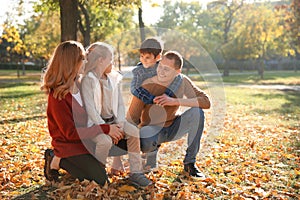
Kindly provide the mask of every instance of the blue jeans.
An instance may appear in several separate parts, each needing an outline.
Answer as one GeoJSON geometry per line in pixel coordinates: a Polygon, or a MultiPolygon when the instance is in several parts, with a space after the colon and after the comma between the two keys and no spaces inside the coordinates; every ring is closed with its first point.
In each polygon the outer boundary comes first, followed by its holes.
{"type": "Polygon", "coordinates": [[[188,132],[188,139],[187,137],[188,146],[185,157],[183,163],[185,164],[192,163],[196,163],[196,156],[199,151],[200,147],[200,142],[202,134],[204,127],[204,113],[202,109],[193,107],[189,109],[175,119],[173,123],[169,127],[151,126],[145,126],[140,129],[140,134],[141,148],[142,152],[149,154],[147,160],[147,164],[149,161],[148,159],[152,159],[156,163],[156,157],[159,146],[163,143],[177,140],[183,137],[188,132]]]}

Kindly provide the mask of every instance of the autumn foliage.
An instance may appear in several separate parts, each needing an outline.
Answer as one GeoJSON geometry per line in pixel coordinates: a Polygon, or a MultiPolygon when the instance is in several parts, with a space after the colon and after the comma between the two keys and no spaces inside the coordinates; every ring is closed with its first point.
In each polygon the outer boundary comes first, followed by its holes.
{"type": "MultiPolygon", "coordinates": [[[[159,168],[147,174],[150,179],[155,182],[155,185],[145,189],[139,189],[130,185],[127,180],[128,173],[110,177],[111,183],[101,187],[94,182],[86,181],[80,182],[72,178],[66,172],[60,171],[63,175],[60,182],[52,183],[45,180],[43,173],[43,153],[45,149],[50,147],[50,139],[47,128],[47,124],[45,111],[46,107],[46,97],[39,92],[38,84],[9,84],[0,88],[1,95],[0,128],[0,199],[142,199],[300,199],[299,120],[297,123],[297,114],[299,118],[299,110],[295,109],[293,113],[283,113],[284,107],[276,111],[275,101],[284,101],[276,99],[283,95],[297,105],[299,101],[299,93],[276,91],[268,91],[242,88],[226,87],[226,94],[231,96],[227,98],[226,115],[222,132],[218,133],[212,145],[208,148],[203,140],[202,151],[199,155],[197,165],[207,176],[205,180],[193,180],[184,175],[182,161],[185,153],[186,143],[186,138],[162,145],[159,152],[159,168]],[[273,96],[273,101],[268,95],[273,96]],[[246,100],[249,96],[252,100],[246,100]],[[261,104],[264,108],[257,105],[261,104]]],[[[212,111],[206,110],[206,129],[203,135],[207,135],[211,121],[210,116],[212,111]]],[[[128,166],[126,156],[123,156],[124,163],[128,166]]],[[[215,106],[219,102],[214,102],[215,106]]]]}

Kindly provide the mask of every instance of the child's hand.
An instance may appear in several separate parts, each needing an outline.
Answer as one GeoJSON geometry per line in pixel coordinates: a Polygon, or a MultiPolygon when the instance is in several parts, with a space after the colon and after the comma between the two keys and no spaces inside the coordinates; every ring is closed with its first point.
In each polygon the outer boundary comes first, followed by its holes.
{"type": "Polygon", "coordinates": [[[165,94],[164,94],[160,96],[156,96],[153,101],[154,103],[159,105],[162,106],[175,106],[179,105],[179,103],[177,99],[176,98],[172,98],[165,94]]]}
{"type": "Polygon", "coordinates": [[[114,139],[112,139],[113,144],[117,145],[119,141],[114,139]]]}
{"type": "Polygon", "coordinates": [[[117,144],[119,141],[120,140],[124,138],[124,132],[122,130],[120,125],[118,124],[111,124],[110,126],[110,130],[108,134],[112,139],[114,144],[117,144]]]}

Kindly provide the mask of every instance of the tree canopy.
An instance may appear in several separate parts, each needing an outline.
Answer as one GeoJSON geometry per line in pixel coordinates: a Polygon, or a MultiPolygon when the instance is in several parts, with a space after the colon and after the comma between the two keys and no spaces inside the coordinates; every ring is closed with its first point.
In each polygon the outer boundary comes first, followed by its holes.
{"type": "MultiPolygon", "coordinates": [[[[189,36],[207,50],[213,59],[218,63],[228,60],[241,60],[274,59],[280,57],[295,56],[299,55],[299,38],[298,34],[299,20],[299,6],[295,0],[290,4],[283,2],[277,3],[251,3],[241,0],[228,1],[224,0],[219,0],[206,5],[206,7],[198,2],[182,2],[177,1],[171,2],[167,1],[163,2],[163,13],[159,21],[152,26],[178,31],[189,36]]],[[[2,62],[9,62],[14,61],[6,54],[13,51],[21,56],[37,60],[45,60],[49,58],[52,49],[61,41],[69,39],[79,40],[86,46],[95,41],[114,41],[119,55],[123,54],[121,46],[133,47],[140,43],[140,39],[136,40],[136,35],[126,35],[127,39],[120,37],[125,31],[136,29],[143,24],[141,0],[113,1],[99,0],[40,0],[35,3],[34,16],[25,20],[25,25],[11,25],[8,20],[4,25],[5,29],[1,37],[1,48],[2,62]],[[139,19],[140,25],[134,18],[139,19]]],[[[151,35],[141,28],[142,37],[146,37],[151,35]]],[[[162,35],[153,29],[153,35],[162,35]]],[[[118,57],[119,61],[124,63],[124,58],[118,57]]]]}

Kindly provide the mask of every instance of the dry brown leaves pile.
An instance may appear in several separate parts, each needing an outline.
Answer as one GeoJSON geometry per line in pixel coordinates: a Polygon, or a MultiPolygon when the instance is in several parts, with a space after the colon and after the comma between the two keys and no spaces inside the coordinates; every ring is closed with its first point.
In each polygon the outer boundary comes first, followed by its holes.
{"type": "MultiPolygon", "coordinates": [[[[208,152],[203,157],[199,155],[197,165],[207,176],[206,180],[190,180],[183,172],[182,161],[184,157],[186,146],[186,138],[162,145],[159,152],[159,169],[146,175],[156,184],[146,189],[138,189],[130,185],[127,180],[128,174],[120,176],[111,177],[111,183],[102,188],[93,182],[86,181],[80,182],[65,175],[59,183],[52,183],[46,182],[43,173],[43,151],[49,147],[50,141],[45,116],[18,116],[11,113],[0,125],[0,199],[122,199],[249,199],[300,199],[300,168],[299,149],[295,149],[294,142],[299,142],[299,129],[281,124],[263,124],[263,117],[247,113],[229,106],[225,120],[223,133],[217,137],[208,152]],[[18,119],[22,118],[26,119],[14,121],[14,118],[18,119]]],[[[209,119],[206,126],[209,127],[209,119]]],[[[209,111],[205,114],[210,115],[209,111]]]]}

